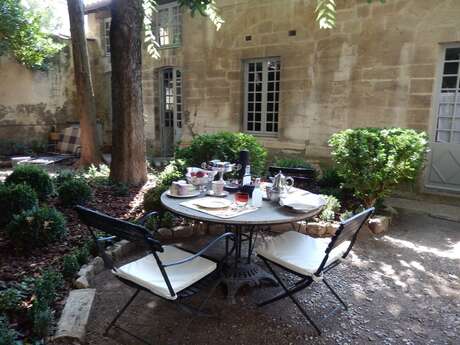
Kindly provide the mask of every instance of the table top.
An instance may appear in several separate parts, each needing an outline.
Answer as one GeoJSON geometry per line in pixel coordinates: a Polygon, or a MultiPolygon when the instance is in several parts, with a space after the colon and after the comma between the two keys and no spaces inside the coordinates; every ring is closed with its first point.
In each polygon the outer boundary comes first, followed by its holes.
{"type": "MultiPolygon", "coordinates": [[[[226,219],[218,217],[199,211],[180,205],[184,201],[190,200],[193,198],[176,198],[168,196],[167,197],[166,192],[161,195],[161,202],[164,207],[171,212],[186,218],[209,222],[222,224],[243,225],[269,225],[290,223],[307,219],[313,217],[322,209],[320,208],[308,213],[298,213],[291,211],[285,207],[283,207],[276,203],[264,200],[261,207],[255,211],[238,216],[226,219]]],[[[225,198],[234,201],[234,194],[231,194],[225,198]]],[[[206,196],[202,194],[194,198],[200,198],[206,196]]]]}

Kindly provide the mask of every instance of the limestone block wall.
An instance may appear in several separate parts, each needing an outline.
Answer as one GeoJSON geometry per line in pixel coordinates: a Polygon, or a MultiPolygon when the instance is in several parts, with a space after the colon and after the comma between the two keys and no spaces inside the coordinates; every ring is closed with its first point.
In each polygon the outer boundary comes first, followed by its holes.
{"type": "Polygon", "coordinates": [[[259,137],[269,149],[303,154],[309,157],[326,158],[329,153],[327,141],[331,134],[344,128],[366,126],[401,126],[431,131],[433,90],[440,50],[443,43],[460,41],[460,27],[458,23],[460,12],[460,0],[392,0],[382,4],[376,0],[370,5],[365,0],[349,0],[337,1],[337,27],[333,30],[320,30],[314,19],[314,0],[218,0],[217,4],[226,22],[218,32],[205,18],[183,14],[183,40],[180,48],[162,50],[162,60],[144,59],[144,98],[146,122],[146,135],[153,151],[158,144],[159,126],[155,98],[156,92],[155,71],[164,66],[177,66],[183,70],[183,91],[186,122],[181,142],[187,142],[194,134],[222,130],[238,131],[243,129],[243,80],[242,63],[245,59],[267,57],[281,57],[280,128],[279,136],[275,138],[259,137]]]}
{"type": "Polygon", "coordinates": [[[53,125],[58,130],[77,120],[73,110],[73,101],[75,93],[73,74],[73,66],[70,56],[70,50],[67,46],[55,58],[48,71],[33,71],[5,56],[0,57],[0,144],[11,142],[29,144],[34,140],[38,142],[46,142],[53,125]]]}

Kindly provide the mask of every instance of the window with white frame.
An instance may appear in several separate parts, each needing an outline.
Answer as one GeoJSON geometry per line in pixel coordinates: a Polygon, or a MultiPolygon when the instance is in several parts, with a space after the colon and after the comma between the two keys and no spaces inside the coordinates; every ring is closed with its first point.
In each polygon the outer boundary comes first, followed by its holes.
{"type": "Polygon", "coordinates": [[[175,47],[181,45],[181,10],[179,4],[175,1],[164,4],[160,4],[157,12],[154,19],[154,30],[155,36],[160,47],[166,48],[169,47],[175,47]]]}
{"type": "Polygon", "coordinates": [[[268,58],[264,59],[257,59],[245,61],[244,65],[245,77],[245,100],[244,113],[245,129],[247,132],[270,135],[277,135],[279,128],[279,105],[280,83],[280,62],[279,58],[268,58]]]}
{"type": "Polygon", "coordinates": [[[460,60],[460,46],[456,47],[449,47],[445,48],[442,64],[442,73],[440,86],[439,103],[437,118],[436,133],[436,142],[447,143],[460,144],[460,72],[459,68],[460,60]]]}
{"type": "Polygon", "coordinates": [[[111,22],[111,18],[109,17],[110,18],[105,18],[103,22],[103,27],[104,49],[104,54],[107,56],[111,55],[110,54],[110,32],[111,22]]]}

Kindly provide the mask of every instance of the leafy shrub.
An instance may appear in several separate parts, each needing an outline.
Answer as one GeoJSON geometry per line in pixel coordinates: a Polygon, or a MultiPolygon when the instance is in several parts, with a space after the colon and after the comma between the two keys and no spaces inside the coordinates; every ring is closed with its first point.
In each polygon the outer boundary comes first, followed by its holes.
{"type": "Polygon", "coordinates": [[[312,165],[303,159],[301,158],[289,157],[285,157],[283,158],[276,158],[274,163],[276,167],[293,168],[307,168],[314,169],[312,165]]]}
{"type": "Polygon", "coordinates": [[[162,193],[169,189],[169,185],[164,184],[160,184],[148,190],[144,195],[143,203],[143,207],[145,211],[156,211],[161,212],[163,209],[160,198],[162,193]]]}
{"type": "Polygon", "coordinates": [[[0,226],[6,225],[12,220],[14,215],[20,213],[24,210],[28,210],[38,206],[38,202],[37,195],[33,189],[29,185],[23,184],[13,185],[15,184],[8,185],[0,184],[0,203],[2,210],[0,213],[0,226]]]}
{"type": "Polygon", "coordinates": [[[79,270],[80,266],[76,255],[72,254],[69,254],[64,256],[63,260],[63,264],[62,273],[65,278],[69,279],[73,278],[78,270],[79,270]]]}
{"type": "Polygon", "coordinates": [[[6,288],[8,289],[0,290],[0,313],[14,312],[18,310],[19,310],[21,301],[24,296],[23,295],[20,290],[19,290],[15,288],[6,288]]]}
{"type": "Polygon", "coordinates": [[[56,187],[57,186],[58,187],[67,181],[72,180],[76,177],[76,173],[74,171],[66,169],[59,171],[57,175],[54,177],[53,181],[56,187]]]}
{"type": "Polygon", "coordinates": [[[85,204],[91,197],[91,189],[89,185],[83,179],[79,178],[73,178],[65,181],[59,186],[57,190],[59,199],[62,204],[66,206],[70,206],[80,204],[85,204]]]}
{"type": "Polygon", "coordinates": [[[33,335],[40,338],[48,337],[50,330],[50,326],[52,325],[54,318],[54,313],[48,304],[42,300],[38,299],[33,301],[31,310],[30,311],[30,318],[32,322],[33,327],[32,328],[33,335]]]}
{"type": "Polygon", "coordinates": [[[249,134],[242,133],[222,132],[212,134],[206,134],[200,135],[194,138],[189,146],[184,148],[178,148],[176,151],[176,158],[180,159],[184,159],[187,165],[201,166],[202,162],[208,161],[213,159],[217,159],[234,162],[239,158],[239,152],[244,149],[249,150],[252,173],[259,176],[264,174],[267,154],[266,150],[262,145],[258,143],[255,137],[249,134]]]}
{"type": "Polygon", "coordinates": [[[319,216],[319,219],[327,222],[335,220],[335,214],[340,211],[341,205],[341,204],[337,198],[331,195],[320,195],[326,200],[326,204],[319,216]]]}
{"type": "Polygon", "coordinates": [[[25,249],[41,247],[64,237],[67,233],[65,218],[61,213],[54,208],[46,207],[36,208],[22,212],[21,214],[14,216],[13,220],[7,225],[7,232],[11,240],[18,249],[25,249]]]}
{"type": "Polygon", "coordinates": [[[117,196],[128,196],[129,192],[129,188],[127,184],[119,182],[112,182],[112,183],[111,187],[114,195],[117,196]]]}
{"type": "Polygon", "coordinates": [[[103,164],[99,165],[100,166],[91,165],[86,172],[85,171],[82,175],[86,180],[89,183],[95,185],[109,185],[110,183],[110,169],[107,165],[103,164]]]}
{"type": "Polygon", "coordinates": [[[27,184],[34,189],[38,197],[42,200],[46,199],[53,191],[53,187],[51,179],[47,172],[41,168],[37,166],[31,165],[18,165],[10,175],[6,179],[6,184],[27,184]]]}
{"type": "Polygon", "coordinates": [[[147,191],[144,195],[143,206],[145,211],[155,211],[162,212],[163,209],[160,198],[162,193],[168,190],[172,182],[183,178],[185,171],[185,161],[176,159],[170,162],[158,176],[155,187],[154,187],[147,191]]]}
{"type": "Polygon", "coordinates": [[[3,315],[0,315],[0,345],[13,345],[17,343],[15,341],[19,335],[14,329],[10,327],[9,322],[7,317],[3,315]]]}
{"type": "Polygon", "coordinates": [[[75,255],[80,266],[85,264],[88,262],[90,254],[90,250],[86,244],[85,244],[75,251],[75,255]]]}
{"type": "Polygon", "coordinates": [[[324,168],[321,178],[318,181],[318,186],[322,188],[337,188],[341,187],[344,182],[344,179],[340,176],[339,175],[337,169],[334,167],[324,168]]]}
{"type": "Polygon", "coordinates": [[[51,270],[44,270],[39,278],[35,278],[33,282],[34,286],[34,293],[37,299],[42,301],[46,304],[50,305],[56,300],[57,296],[57,291],[63,287],[64,283],[62,274],[54,270],[50,269],[51,270]]]}
{"type": "Polygon", "coordinates": [[[401,181],[412,181],[416,178],[424,163],[428,145],[427,135],[425,132],[419,133],[412,129],[392,128],[387,129],[375,128],[363,128],[359,129],[349,129],[335,134],[329,139],[329,144],[332,148],[332,156],[336,166],[338,175],[344,179],[346,186],[353,189],[356,197],[360,199],[367,208],[374,205],[377,200],[387,196],[401,181]]]}

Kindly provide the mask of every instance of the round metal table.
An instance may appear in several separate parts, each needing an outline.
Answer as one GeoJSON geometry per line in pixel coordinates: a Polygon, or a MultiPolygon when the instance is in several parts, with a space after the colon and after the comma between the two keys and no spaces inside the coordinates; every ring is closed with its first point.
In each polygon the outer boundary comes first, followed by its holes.
{"type": "MultiPolygon", "coordinates": [[[[225,275],[224,282],[227,287],[227,295],[233,301],[236,294],[241,287],[246,285],[255,286],[266,280],[276,283],[275,279],[268,273],[255,264],[251,263],[251,256],[255,245],[254,235],[258,229],[265,228],[275,225],[292,223],[310,218],[317,214],[322,209],[319,208],[309,213],[297,213],[289,210],[285,207],[280,206],[279,204],[264,200],[261,207],[255,211],[238,216],[226,219],[218,217],[181,205],[182,202],[192,199],[192,198],[185,198],[169,197],[166,192],[161,195],[161,203],[166,209],[175,214],[182,217],[207,223],[221,224],[225,225],[226,231],[232,231],[235,235],[235,252],[233,265],[229,265],[225,275]],[[248,242],[247,256],[243,258],[242,251],[243,242],[248,242]]],[[[234,194],[230,194],[225,198],[234,201],[234,194]]],[[[195,198],[205,197],[203,193],[193,198],[195,198]]]]}

